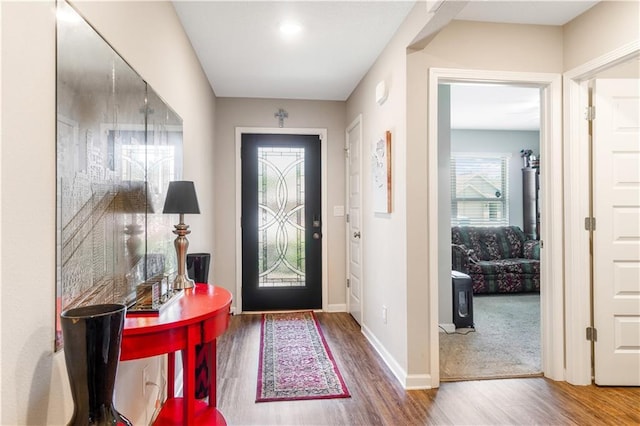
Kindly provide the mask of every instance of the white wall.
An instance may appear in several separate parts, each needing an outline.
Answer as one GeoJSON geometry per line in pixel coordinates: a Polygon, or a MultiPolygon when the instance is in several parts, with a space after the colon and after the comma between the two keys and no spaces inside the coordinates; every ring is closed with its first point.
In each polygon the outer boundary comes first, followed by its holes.
{"type": "Polygon", "coordinates": [[[235,232],[236,180],[235,127],[255,127],[278,128],[278,119],[273,116],[281,108],[285,109],[290,116],[284,122],[284,128],[327,128],[327,163],[328,187],[323,189],[327,194],[327,209],[328,217],[323,219],[327,226],[328,262],[328,304],[331,309],[344,311],[346,302],[345,223],[345,216],[333,216],[333,206],[345,206],[344,155],[346,120],[345,115],[345,103],[337,101],[314,101],[232,98],[218,98],[216,112],[216,146],[214,167],[216,179],[215,193],[217,206],[215,220],[216,238],[212,260],[214,282],[230,290],[235,296],[236,284],[236,237],[235,232]]]}
{"type": "Polygon", "coordinates": [[[604,55],[626,44],[640,39],[640,1],[602,1],[563,27],[563,71],[569,71],[593,59],[604,55]]]}
{"type": "MultiPolygon", "coordinates": [[[[55,1],[36,2],[0,2],[2,40],[2,121],[1,170],[2,222],[1,231],[2,263],[0,291],[1,331],[2,341],[0,367],[1,425],[35,424],[64,424],[71,418],[72,406],[63,352],[53,353],[55,310],[55,83],[55,1]]],[[[203,189],[213,187],[213,154],[215,97],[183,31],[171,4],[167,2],[89,2],[76,4],[81,12],[132,66],[184,120],[185,178],[195,180],[200,188],[199,198],[202,214],[192,221],[191,248],[195,251],[211,251],[214,238],[213,219],[213,193],[203,189]]],[[[121,363],[117,377],[116,407],[136,424],[147,424],[153,409],[154,387],[148,388],[150,402],[142,397],[141,368],[149,363],[151,376],[159,372],[159,358],[145,360],[121,363]]]]}
{"type": "MultiPolygon", "coordinates": [[[[363,169],[361,174],[362,196],[362,221],[363,309],[363,331],[379,352],[383,355],[395,374],[402,383],[409,384],[414,378],[409,376],[407,367],[408,347],[407,336],[414,325],[408,322],[407,310],[409,304],[416,303],[421,305],[421,311],[425,312],[422,294],[412,299],[407,292],[407,257],[414,254],[407,251],[407,191],[412,181],[408,181],[407,170],[406,94],[408,90],[406,72],[406,48],[427,20],[424,4],[418,3],[372,67],[356,88],[347,101],[347,122],[351,122],[362,113],[362,147],[363,169]],[[371,169],[371,145],[375,139],[389,129],[392,134],[392,214],[374,214],[372,206],[371,169]],[[388,91],[388,98],[384,104],[378,105],[375,100],[375,87],[381,81],[385,81],[388,91]],[[388,318],[385,325],[382,318],[382,305],[388,306],[388,318]]],[[[423,351],[418,357],[425,359],[423,351]]]]}
{"type": "Polygon", "coordinates": [[[523,228],[523,214],[522,173],[523,161],[520,155],[520,149],[531,149],[536,156],[540,155],[539,131],[480,130],[451,129],[451,152],[470,152],[507,153],[511,155],[509,162],[509,200],[510,224],[523,228]]]}

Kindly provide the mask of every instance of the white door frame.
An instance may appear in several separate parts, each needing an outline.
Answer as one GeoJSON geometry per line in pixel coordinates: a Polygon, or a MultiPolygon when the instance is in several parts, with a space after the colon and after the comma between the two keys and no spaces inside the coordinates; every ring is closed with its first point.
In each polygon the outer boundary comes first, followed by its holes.
{"type": "MultiPolygon", "coordinates": [[[[428,202],[429,260],[429,268],[430,340],[430,371],[439,372],[438,291],[438,156],[438,83],[470,82],[514,84],[541,88],[541,128],[540,132],[541,164],[541,185],[543,189],[541,200],[541,213],[544,221],[541,233],[543,248],[541,252],[541,292],[542,366],[545,377],[555,380],[564,380],[564,333],[553,332],[564,323],[563,308],[563,201],[562,186],[556,183],[562,181],[562,126],[561,74],[495,71],[462,69],[429,68],[428,160],[428,179],[430,186],[428,202]]],[[[439,386],[439,374],[432,374],[433,387],[439,386]]]]}
{"type": "MultiPolygon", "coordinates": [[[[345,131],[345,149],[348,153],[350,149],[350,142],[349,133],[354,127],[359,126],[360,154],[359,152],[360,174],[362,176],[362,114],[359,114],[349,125],[345,131]]],[[[346,213],[350,214],[350,160],[348,155],[345,155],[345,205],[346,213]]],[[[346,279],[350,278],[350,261],[351,257],[350,253],[350,242],[351,238],[350,231],[350,223],[345,221],[346,232],[345,237],[346,253],[347,257],[346,268],[346,279]]],[[[360,313],[360,318],[357,318],[358,323],[362,326],[363,316],[363,287],[361,284],[359,297],[361,306],[360,313]]],[[[346,291],[347,312],[351,314],[350,305],[350,288],[347,286],[346,291]]],[[[359,186],[360,202],[360,216],[362,216],[362,183],[360,178],[359,186]]],[[[363,283],[363,279],[364,267],[362,266],[363,258],[361,250],[360,259],[361,264],[360,273],[360,282],[363,283]]],[[[358,222],[362,231],[362,218],[360,217],[358,222]]],[[[362,239],[359,246],[362,250],[362,239]]]]}
{"type": "Polygon", "coordinates": [[[566,317],[565,322],[566,344],[566,381],[575,385],[591,385],[591,343],[585,339],[585,329],[591,324],[590,285],[590,243],[589,232],[585,230],[584,219],[589,216],[590,178],[589,153],[587,148],[589,135],[584,115],[588,102],[588,80],[600,72],[640,55],[640,42],[635,41],[597,58],[563,74],[564,88],[564,109],[565,131],[564,139],[565,171],[564,189],[566,202],[565,215],[565,243],[566,317]]]}
{"type": "Polygon", "coordinates": [[[235,314],[242,313],[242,240],[241,217],[242,198],[241,173],[241,150],[242,134],[246,133],[261,134],[286,134],[309,135],[319,135],[321,143],[321,180],[322,192],[321,196],[322,234],[322,310],[326,311],[328,304],[328,241],[329,235],[327,225],[328,221],[327,206],[327,163],[328,151],[327,128],[274,128],[252,127],[235,127],[235,170],[235,193],[236,197],[235,204],[236,253],[236,287],[235,314]]]}

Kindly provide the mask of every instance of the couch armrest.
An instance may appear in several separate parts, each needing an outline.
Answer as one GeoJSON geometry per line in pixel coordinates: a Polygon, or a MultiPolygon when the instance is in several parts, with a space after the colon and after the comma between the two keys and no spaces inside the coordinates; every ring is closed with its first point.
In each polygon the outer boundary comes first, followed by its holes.
{"type": "Polygon", "coordinates": [[[524,258],[529,259],[540,260],[540,245],[538,240],[525,240],[523,248],[523,252],[524,258]]]}
{"type": "Polygon", "coordinates": [[[469,266],[470,262],[474,262],[473,250],[469,249],[465,245],[452,244],[452,270],[458,271],[464,273],[469,273],[469,266]]]}

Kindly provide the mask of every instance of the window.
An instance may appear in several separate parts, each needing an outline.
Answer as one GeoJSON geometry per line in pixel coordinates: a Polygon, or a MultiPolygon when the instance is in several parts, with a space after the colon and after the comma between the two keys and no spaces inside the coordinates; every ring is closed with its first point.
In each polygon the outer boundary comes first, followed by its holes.
{"type": "Polygon", "coordinates": [[[465,225],[488,226],[500,226],[509,224],[508,180],[509,160],[510,154],[464,153],[452,153],[451,162],[451,218],[452,226],[465,225]]]}

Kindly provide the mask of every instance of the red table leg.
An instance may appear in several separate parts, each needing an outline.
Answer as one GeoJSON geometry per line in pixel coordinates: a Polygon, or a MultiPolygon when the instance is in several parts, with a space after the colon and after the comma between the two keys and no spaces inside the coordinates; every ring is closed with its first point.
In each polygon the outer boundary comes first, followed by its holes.
{"type": "Polygon", "coordinates": [[[208,401],[209,407],[216,407],[217,403],[216,385],[217,381],[217,358],[216,339],[208,343],[209,348],[208,366],[209,370],[209,399],[208,401]]]}
{"type": "Polygon", "coordinates": [[[183,408],[184,410],[183,417],[185,425],[192,425],[195,414],[195,369],[196,359],[195,349],[196,345],[199,341],[200,335],[200,324],[189,325],[187,336],[187,348],[182,352],[185,358],[183,365],[183,402],[184,400],[183,408]]]}
{"type": "Polygon", "coordinates": [[[171,352],[167,354],[167,399],[172,398],[175,396],[175,352],[171,352]]]}

